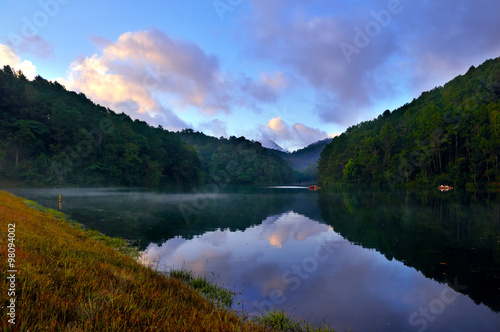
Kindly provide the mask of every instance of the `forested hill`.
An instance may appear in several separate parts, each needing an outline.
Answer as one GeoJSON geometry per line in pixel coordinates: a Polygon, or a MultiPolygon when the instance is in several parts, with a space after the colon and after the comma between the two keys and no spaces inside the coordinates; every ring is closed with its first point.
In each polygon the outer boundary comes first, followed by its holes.
{"type": "Polygon", "coordinates": [[[184,142],[194,147],[199,153],[203,166],[205,183],[261,184],[283,184],[290,183],[292,175],[292,170],[289,164],[279,156],[271,152],[265,148],[258,142],[250,141],[243,137],[236,138],[232,136],[228,139],[211,137],[200,132],[196,132],[191,129],[187,129],[180,132],[179,135],[184,142]]]}
{"type": "Polygon", "coordinates": [[[500,152],[500,58],[487,61],[478,68],[471,67],[465,75],[457,77],[445,85],[424,93],[417,99],[392,112],[386,111],[376,119],[358,124],[347,129],[345,133],[335,138],[322,152],[318,167],[320,182],[324,185],[333,185],[345,183],[358,184],[387,184],[391,186],[410,183],[416,183],[432,185],[441,184],[452,184],[457,187],[462,187],[468,184],[481,185],[500,182],[499,156],[500,152]]]}
{"type": "Polygon", "coordinates": [[[317,164],[321,153],[326,145],[333,140],[329,138],[311,144],[306,147],[290,153],[270,149],[269,151],[274,154],[281,156],[284,160],[289,162],[293,170],[293,182],[299,183],[304,182],[317,182],[318,172],[317,164]]]}
{"type": "Polygon", "coordinates": [[[146,186],[195,185],[201,183],[203,175],[201,162],[195,150],[181,141],[177,134],[160,128],[154,128],[141,121],[134,121],[125,114],[117,114],[110,110],[94,104],[83,95],[68,91],[56,82],[50,82],[38,76],[32,81],[27,80],[23,74],[13,72],[9,66],[5,66],[0,72],[0,181],[33,186],[52,186],[67,185],[90,186],[146,186]]]}

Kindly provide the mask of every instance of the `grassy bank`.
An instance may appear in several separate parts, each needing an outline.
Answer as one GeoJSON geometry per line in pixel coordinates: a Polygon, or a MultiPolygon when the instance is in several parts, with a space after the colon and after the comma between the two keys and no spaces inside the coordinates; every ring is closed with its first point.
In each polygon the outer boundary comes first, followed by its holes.
{"type": "Polygon", "coordinates": [[[14,295],[7,289],[13,285],[5,282],[0,295],[2,307],[0,325],[3,331],[39,331],[43,330],[58,331],[269,331],[273,325],[278,330],[311,330],[306,325],[300,326],[281,317],[282,313],[269,314],[265,319],[253,320],[243,319],[235,313],[206,299],[180,277],[167,277],[139,264],[133,256],[133,251],[123,240],[110,238],[96,232],[84,230],[77,224],[71,222],[60,212],[43,208],[0,190],[0,258],[0,268],[3,281],[11,275],[8,270],[16,269],[14,295]],[[11,298],[15,298],[15,324],[9,324],[9,306],[11,298]],[[9,242],[11,251],[15,248],[15,266],[8,267],[9,242]],[[15,223],[15,238],[12,237],[12,227],[15,223]]]}
{"type": "Polygon", "coordinates": [[[22,200],[4,192],[0,192],[1,238],[1,269],[4,281],[7,276],[7,224],[15,224],[15,265],[18,271],[16,282],[16,326],[10,326],[6,314],[7,292],[2,290],[2,323],[4,330],[33,331],[47,330],[82,331],[175,331],[206,330],[212,331],[227,330],[260,331],[265,330],[252,322],[244,322],[235,314],[223,309],[219,309],[203,298],[191,288],[174,278],[167,278],[137,263],[133,257],[124,254],[113,248],[123,247],[123,242],[107,238],[95,232],[86,232],[65,222],[63,214],[38,211],[27,206],[22,200]]]}

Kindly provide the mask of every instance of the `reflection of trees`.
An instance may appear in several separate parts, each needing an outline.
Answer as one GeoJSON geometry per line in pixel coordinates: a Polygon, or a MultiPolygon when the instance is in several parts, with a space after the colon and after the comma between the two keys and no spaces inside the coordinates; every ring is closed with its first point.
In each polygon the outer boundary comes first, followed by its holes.
{"type": "MultiPolygon", "coordinates": [[[[178,236],[189,239],[215,229],[244,230],[252,226],[261,224],[269,216],[278,215],[291,211],[307,216],[312,219],[319,220],[320,216],[317,207],[317,193],[313,193],[306,190],[279,190],[262,188],[260,191],[250,185],[233,188],[228,187],[223,190],[231,193],[212,194],[208,193],[169,195],[136,192],[113,194],[94,197],[89,196],[69,197],[65,200],[64,210],[74,219],[85,224],[89,228],[98,230],[110,236],[120,237],[131,240],[140,245],[143,250],[150,243],[155,243],[159,245],[171,238],[178,236]],[[182,214],[181,207],[189,211],[188,218],[182,214]]],[[[49,206],[54,200],[49,197],[45,202],[43,195],[35,198],[39,203],[49,206]]],[[[23,193],[28,198],[29,194],[23,193]]]]}
{"type": "Polygon", "coordinates": [[[374,248],[390,259],[394,258],[421,271],[427,277],[442,282],[452,282],[457,278],[459,284],[468,288],[456,290],[469,295],[477,303],[484,303],[497,312],[500,311],[500,219],[500,199],[495,193],[483,198],[461,196],[457,193],[444,195],[440,193],[421,192],[417,193],[403,192],[395,194],[391,193],[344,193],[320,194],[319,205],[324,220],[334,227],[335,231],[349,240],[366,248],[374,248]]]}

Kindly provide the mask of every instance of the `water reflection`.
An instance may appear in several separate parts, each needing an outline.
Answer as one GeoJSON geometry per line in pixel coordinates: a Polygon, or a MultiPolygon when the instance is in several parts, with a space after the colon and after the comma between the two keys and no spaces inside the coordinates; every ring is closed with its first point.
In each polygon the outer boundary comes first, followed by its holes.
{"type": "Polygon", "coordinates": [[[236,291],[241,293],[242,307],[246,312],[260,313],[271,308],[282,309],[298,317],[320,324],[330,322],[332,326],[345,330],[350,327],[354,330],[416,331],[424,328],[429,331],[466,330],[497,331],[500,326],[500,317],[485,306],[476,306],[472,300],[456,291],[463,285],[439,283],[426,278],[422,273],[395,260],[390,260],[374,250],[368,250],[345,239],[331,227],[291,211],[286,213],[266,218],[260,225],[252,226],[243,231],[217,230],[187,239],[176,237],[160,245],[150,244],[143,255],[143,260],[161,270],[173,268],[185,268],[236,291]]]}
{"type": "Polygon", "coordinates": [[[497,312],[500,311],[500,206],[497,195],[490,193],[483,197],[464,197],[464,193],[458,194],[431,192],[403,192],[395,195],[391,193],[344,193],[323,194],[318,201],[324,219],[346,238],[367,248],[374,248],[389,259],[396,259],[420,271],[427,277],[442,282],[456,278],[465,286],[460,292],[467,294],[477,303],[484,303],[497,312]]]}
{"type": "Polygon", "coordinates": [[[275,188],[229,187],[219,192],[159,193],[126,189],[99,189],[15,190],[16,194],[57,209],[59,193],[65,198],[61,209],[76,220],[109,235],[133,240],[146,250],[144,260],[160,269],[186,268],[241,293],[242,307],[248,312],[258,313],[273,306],[316,323],[329,322],[340,330],[371,331],[444,331],[455,330],[496,331],[500,328],[500,297],[500,194],[477,195],[458,192],[398,192],[311,192],[303,188],[283,187],[275,188]]]}
{"type": "Polygon", "coordinates": [[[242,230],[260,223],[269,216],[279,214],[292,208],[299,212],[320,219],[320,213],[317,207],[317,195],[310,195],[305,189],[282,188],[228,187],[222,192],[206,192],[202,191],[183,193],[161,193],[139,190],[118,188],[86,189],[11,189],[14,194],[34,200],[47,207],[58,209],[58,198],[61,193],[64,199],[62,211],[74,219],[88,227],[99,231],[110,236],[121,237],[132,241],[143,250],[150,242],[160,244],[171,238],[178,236],[188,238],[218,229],[242,230]]]}

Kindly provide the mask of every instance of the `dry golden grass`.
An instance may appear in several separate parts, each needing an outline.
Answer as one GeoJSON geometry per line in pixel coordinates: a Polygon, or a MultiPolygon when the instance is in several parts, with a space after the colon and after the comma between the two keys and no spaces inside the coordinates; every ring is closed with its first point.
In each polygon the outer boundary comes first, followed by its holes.
{"type": "Polygon", "coordinates": [[[9,298],[7,290],[3,286],[0,295],[2,305],[0,325],[3,331],[183,331],[263,331],[268,330],[254,321],[244,320],[229,310],[219,308],[205,299],[190,287],[173,278],[169,278],[137,263],[134,258],[119,251],[111,246],[119,246],[120,242],[92,232],[85,231],[66,221],[64,215],[53,211],[41,211],[31,208],[21,199],[0,190],[0,268],[3,281],[7,276],[8,224],[15,224],[15,265],[17,270],[16,289],[16,316],[15,325],[8,323],[7,308],[9,298]]]}

